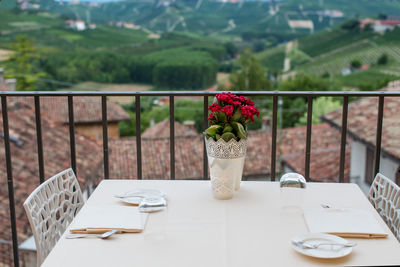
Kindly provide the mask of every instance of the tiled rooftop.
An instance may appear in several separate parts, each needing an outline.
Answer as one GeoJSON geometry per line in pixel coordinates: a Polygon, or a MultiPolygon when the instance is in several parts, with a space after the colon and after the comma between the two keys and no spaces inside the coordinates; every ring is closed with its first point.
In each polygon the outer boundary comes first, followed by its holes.
{"type": "MultiPolygon", "coordinates": [[[[310,179],[317,181],[336,181],[339,175],[340,149],[340,132],[325,123],[312,126],[310,179]]],[[[306,142],[306,126],[300,126],[298,127],[288,128],[278,131],[277,135],[277,157],[283,162],[296,172],[304,174],[306,142]]],[[[255,131],[250,133],[249,138],[249,145],[247,153],[247,157],[245,167],[249,169],[244,173],[249,175],[259,173],[270,174],[271,131],[255,131]]],[[[349,158],[347,155],[346,160],[345,177],[349,177],[349,158]]],[[[349,154],[349,149],[346,153],[349,154]]]]}
{"type": "MultiPolygon", "coordinates": [[[[375,146],[376,142],[376,133],[378,109],[378,101],[377,97],[364,97],[349,104],[348,115],[348,132],[352,138],[359,140],[370,145],[375,146]]],[[[382,136],[382,152],[400,162],[400,97],[385,97],[384,104],[383,129],[382,136]]],[[[341,110],[337,110],[323,116],[323,119],[335,127],[341,128],[341,110]]],[[[382,89],[382,91],[400,91],[400,81],[390,83],[388,87],[382,89]]]]}
{"type": "MultiPolygon", "coordinates": [[[[10,137],[16,141],[10,142],[12,159],[16,215],[17,219],[17,229],[19,237],[22,241],[31,234],[28,222],[25,215],[22,204],[28,196],[39,184],[39,169],[38,165],[35,123],[35,114],[32,107],[23,102],[13,101],[8,102],[10,137]]],[[[42,112],[42,125],[45,177],[46,179],[63,170],[70,167],[69,132],[67,127],[63,127],[56,123],[46,114],[42,112]]],[[[95,172],[93,171],[102,168],[102,152],[101,145],[90,139],[76,133],[76,154],[78,179],[82,188],[93,182],[95,184],[103,177],[101,172],[95,172]]],[[[7,240],[11,240],[9,228],[10,218],[8,214],[9,210],[8,203],[8,193],[6,179],[5,153],[4,149],[0,149],[0,223],[0,239],[7,240]]],[[[2,118],[0,118],[0,133],[3,132],[2,118]]]]}
{"type": "MultiPolygon", "coordinates": [[[[169,119],[166,119],[145,130],[142,135],[142,138],[149,139],[161,138],[165,138],[170,136],[170,123],[169,119]]],[[[183,137],[198,136],[198,134],[194,128],[187,126],[185,126],[180,123],[176,121],[175,120],[174,126],[175,132],[175,136],[178,137],[183,137]]]]}
{"type": "MultiPolygon", "coordinates": [[[[312,154],[320,156],[312,156],[311,160],[315,161],[311,167],[311,179],[318,181],[334,181],[338,176],[340,140],[340,132],[326,124],[313,125],[312,146],[312,154]]],[[[176,179],[201,179],[203,175],[203,136],[197,133],[197,136],[175,136],[175,159],[176,179]]],[[[142,139],[142,171],[143,179],[169,179],[170,175],[169,142],[169,127],[165,128],[168,136],[155,139],[142,139]]],[[[256,177],[266,177],[270,175],[271,133],[268,129],[249,132],[247,156],[244,169],[244,176],[249,178],[256,177]]],[[[115,179],[137,179],[136,140],[133,136],[110,141],[110,178],[115,179]]],[[[306,134],[306,126],[282,129],[278,132],[277,157],[281,158],[290,166],[300,173],[304,173],[304,162],[306,134]]],[[[345,177],[348,177],[349,156],[347,157],[345,177]]],[[[155,128],[160,127],[155,124],[155,128]]],[[[161,125],[166,124],[162,121],[161,125]]],[[[279,166],[277,163],[277,171],[279,166]]]]}
{"type": "MultiPolygon", "coordinates": [[[[175,140],[175,161],[176,179],[198,179],[202,177],[203,165],[203,145],[201,136],[195,137],[177,137],[175,140]]],[[[170,153],[169,136],[168,138],[150,139],[142,139],[142,179],[170,179],[170,153]]],[[[115,179],[137,179],[136,143],[136,139],[131,137],[122,138],[110,141],[109,145],[110,153],[110,178],[115,179]]]]}
{"type": "MultiPolygon", "coordinates": [[[[101,97],[92,97],[82,96],[73,98],[74,108],[74,123],[102,123],[101,97]]],[[[49,115],[54,121],[67,124],[68,122],[69,124],[67,96],[58,96],[56,97],[48,96],[46,97],[41,97],[40,100],[41,113],[49,115]]],[[[116,122],[131,119],[129,115],[121,106],[110,101],[107,101],[107,118],[108,122],[116,122]]],[[[32,97],[19,97],[17,101],[20,102],[24,102],[29,105],[33,106],[34,105],[32,97]]]]}

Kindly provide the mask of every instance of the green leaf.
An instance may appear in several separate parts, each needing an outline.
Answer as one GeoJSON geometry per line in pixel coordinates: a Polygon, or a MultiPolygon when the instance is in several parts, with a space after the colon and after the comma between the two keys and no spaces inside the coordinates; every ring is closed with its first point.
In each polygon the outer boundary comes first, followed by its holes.
{"type": "Polygon", "coordinates": [[[236,122],[240,120],[241,118],[241,111],[239,106],[234,113],[232,117],[232,121],[236,121],[236,122]]]}
{"type": "Polygon", "coordinates": [[[213,125],[211,126],[207,129],[205,131],[206,134],[212,137],[215,137],[218,132],[219,134],[222,130],[222,126],[218,125],[213,125]]]}
{"type": "Polygon", "coordinates": [[[238,137],[241,139],[245,139],[247,138],[247,134],[245,129],[244,129],[243,125],[237,122],[232,122],[232,125],[236,132],[238,137]]]}
{"type": "Polygon", "coordinates": [[[220,111],[219,111],[215,113],[217,114],[216,115],[218,122],[226,123],[227,121],[227,119],[226,114],[220,111]]]}
{"type": "Polygon", "coordinates": [[[223,131],[223,133],[232,132],[233,131],[233,127],[231,125],[227,124],[224,128],[223,131]]]}
{"type": "Polygon", "coordinates": [[[205,135],[207,140],[210,138],[214,138],[212,136],[204,132],[205,135]]]}
{"type": "Polygon", "coordinates": [[[233,138],[236,139],[236,137],[233,133],[229,132],[225,132],[227,133],[224,133],[221,137],[223,140],[227,142],[233,138]]]}

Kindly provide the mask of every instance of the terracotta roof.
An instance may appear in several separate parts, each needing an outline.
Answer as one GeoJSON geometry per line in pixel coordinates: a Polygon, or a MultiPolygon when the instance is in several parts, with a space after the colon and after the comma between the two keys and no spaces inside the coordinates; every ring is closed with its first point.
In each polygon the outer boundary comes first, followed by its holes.
{"type": "Polygon", "coordinates": [[[380,20],[380,24],[384,25],[388,25],[395,26],[400,25],[400,20],[393,19],[391,20],[380,20]]]}
{"type": "MultiPolygon", "coordinates": [[[[337,148],[321,149],[316,150],[312,149],[311,153],[310,162],[310,179],[314,181],[329,182],[338,182],[339,180],[340,147],[335,147],[337,148]]],[[[282,157],[282,161],[287,165],[294,171],[303,175],[305,174],[305,163],[304,154],[302,153],[300,154],[292,154],[286,155],[282,157]]],[[[346,146],[346,153],[345,164],[344,179],[346,183],[349,180],[350,166],[350,150],[349,146],[346,146]]]]}
{"type": "MultiPolygon", "coordinates": [[[[102,123],[101,97],[92,97],[81,96],[73,98],[74,108],[74,123],[102,123]]],[[[67,97],[61,96],[54,97],[49,96],[47,97],[40,97],[41,113],[49,115],[55,121],[67,124],[69,122],[67,97]]],[[[107,101],[107,120],[110,122],[116,122],[131,119],[129,115],[121,106],[110,101],[107,101]]],[[[17,101],[24,101],[28,104],[34,106],[32,97],[22,97],[17,101]]]]}
{"type": "MultiPolygon", "coordinates": [[[[30,193],[39,185],[39,175],[37,153],[35,118],[35,114],[33,108],[25,103],[10,99],[8,102],[10,136],[16,141],[11,142],[11,149],[13,172],[13,177],[17,226],[19,241],[26,239],[31,233],[28,221],[26,217],[22,204],[30,193]]],[[[45,175],[46,179],[61,171],[70,167],[69,136],[68,127],[59,125],[49,118],[46,113],[42,113],[42,125],[45,175]]],[[[101,145],[90,139],[76,133],[76,147],[77,173],[80,184],[83,190],[91,181],[95,184],[102,179],[102,173],[96,170],[102,168],[102,154],[101,145]]],[[[5,156],[4,149],[0,149],[0,230],[0,239],[5,240],[11,240],[10,222],[8,202],[8,193],[6,179],[6,175],[5,156]]],[[[0,118],[0,133],[3,132],[2,118],[0,118]]],[[[3,138],[0,138],[0,142],[3,146],[3,138]]]]}
{"type": "MultiPolygon", "coordinates": [[[[170,135],[170,123],[169,119],[166,119],[145,130],[142,135],[142,138],[151,139],[158,138],[162,138],[169,137],[170,135]]],[[[198,134],[195,129],[188,126],[183,125],[175,120],[174,126],[175,132],[175,137],[198,136],[198,134]]]]}
{"type": "MultiPolygon", "coordinates": [[[[201,135],[196,137],[177,137],[175,141],[175,163],[176,179],[198,179],[202,177],[203,151],[203,143],[201,135]]],[[[143,179],[170,179],[170,167],[169,138],[160,138],[158,139],[143,139],[141,143],[142,145],[142,173],[143,179]]],[[[120,139],[110,140],[109,146],[110,152],[110,178],[115,179],[137,179],[136,143],[136,139],[131,137],[120,139]]]]}
{"type": "MultiPolygon", "coordinates": [[[[348,132],[351,137],[372,146],[376,146],[376,133],[378,109],[378,97],[363,97],[356,101],[354,101],[349,104],[348,115],[348,132]]],[[[400,160],[400,97],[385,97],[384,104],[382,143],[382,152],[388,156],[398,161],[400,160]]],[[[336,110],[322,117],[322,119],[335,126],[336,127],[341,128],[341,110],[336,110]]],[[[390,83],[388,87],[381,89],[383,91],[400,91],[400,81],[390,83]]]]}
{"type": "MultiPolygon", "coordinates": [[[[316,181],[336,181],[339,175],[340,149],[340,132],[325,123],[323,124],[313,125],[312,129],[311,148],[310,171],[310,179],[316,181]]],[[[287,128],[277,132],[277,158],[279,158],[294,171],[304,175],[305,161],[306,137],[306,126],[298,126],[300,127],[287,128]]],[[[254,131],[249,133],[249,141],[245,166],[245,175],[249,176],[263,174],[270,175],[271,131],[254,131]]],[[[346,162],[345,177],[349,177],[349,163],[350,159],[347,155],[346,162]]],[[[276,164],[278,170],[280,164],[276,164]]],[[[347,151],[349,154],[349,147],[347,151]]]]}
{"type": "MultiPolygon", "coordinates": [[[[313,125],[312,146],[312,155],[322,153],[327,158],[330,151],[334,156],[328,161],[324,161],[322,157],[312,156],[311,160],[316,162],[312,164],[310,176],[314,181],[334,181],[338,176],[339,160],[340,154],[331,152],[335,150],[339,151],[340,141],[340,132],[326,124],[313,125]],[[321,168],[324,164],[329,166],[321,168]]],[[[176,179],[199,179],[203,177],[203,136],[199,134],[195,137],[175,137],[175,159],[176,179]]],[[[169,137],[154,139],[142,139],[142,171],[143,179],[170,179],[169,141],[169,137]]],[[[249,178],[254,177],[266,177],[270,175],[271,131],[250,131],[247,153],[244,170],[244,176],[249,178]]],[[[111,140],[109,145],[110,151],[110,179],[137,179],[136,142],[136,138],[128,137],[117,140],[111,140]]],[[[306,138],[306,126],[283,129],[278,133],[277,156],[286,162],[298,172],[303,173],[306,138]]],[[[348,177],[348,167],[344,176],[348,177]]],[[[348,165],[349,156],[345,159],[348,165]]],[[[280,167],[277,163],[277,172],[280,167]]]]}

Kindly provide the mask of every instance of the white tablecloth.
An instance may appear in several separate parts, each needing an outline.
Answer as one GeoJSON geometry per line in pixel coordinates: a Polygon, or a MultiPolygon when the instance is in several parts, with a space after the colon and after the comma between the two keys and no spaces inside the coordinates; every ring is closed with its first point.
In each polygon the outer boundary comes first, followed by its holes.
{"type": "Polygon", "coordinates": [[[167,212],[150,214],[144,233],[138,234],[127,234],[117,235],[107,240],[92,238],[67,240],[63,236],[42,265],[50,267],[63,266],[69,267],[92,266],[117,267],[121,266],[160,267],[226,267],[287,266],[359,265],[370,265],[400,264],[400,245],[383,221],[375,211],[356,184],[308,183],[304,202],[306,207],[319,207],[321,203],[327,203],[336,207],[358,208],[372,212],[382,226],[390,235],[384,239],[349,239],[358,243],[350,255],[340,259],[330,260],[315,259],[298,254],[291,248],[290,241],[293,236],[308,232],[302,212],[281,210],[280,203],[279,183],[273,182],[243,182],[241,188],[231,200],[218,200],[213,198],[209,181],[170,181],[148,180],[144,181],[124,180],[104,180],[97,188],[85,205],[123,205],[120,201],[111,196],[136,188],[156,188],[167,192],[169,208],[167,212]]]}

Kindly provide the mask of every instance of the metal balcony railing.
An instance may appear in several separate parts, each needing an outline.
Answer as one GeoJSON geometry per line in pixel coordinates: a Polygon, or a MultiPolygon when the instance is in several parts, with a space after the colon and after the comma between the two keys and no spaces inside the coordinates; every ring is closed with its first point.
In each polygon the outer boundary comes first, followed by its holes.
{"type": "MultiPolygon", "coordinates": [[[[170,125],[170,179],[175,180],[175,149],[174,126],[174,98],[180,96],[192,96],[203,97],[204,105],[203,112],[204,128],[208,128],[208,98],[218,93],[205,91],[154,91],[132,92],[125,91],[121,92],[113,91],[86,91],[70,92],[66,91],[8,92],[0,91],[3,126],[9,200],[14,266],[19,266],[18,255],[18,246],[15,211],[12,167],[12,157],[10,149],[10,141],[7,102],[7,97],[16,96],[33,97],[35,106],[37,147],[40,184],[44,181],[43,143],[42,139],[40,97],[49,96],[67,96],[68,102],[71,168],[76,172],[76,161],[75,138],[73,101],[75,97],[88,96],[101,98],[103,141],[103,151],[104,173],[105,180],[109,178],[109,154],[108,145],[107,96],[134,96],[136,105],[137,178],[142,180],[142,161],[140,125],[140,103],[141,97],[148,96],[169,97],[170,125]]],[[[379,99],[376,132],[376,142],[374,174],[378,173],[380,165],[382,130],[384,103],[384,97],[400,97],[400,91],[353,92],[333,91],[316,92],[296,91],[241,91],[232,93],[245,96],[258,96],[269,97],[273,99],[272,112],[272,137],[271,160],[271,180],[275,182],[276,176],[277,113],[278,107],[278,97],[305,97],[308,101],[307,116],[305,162],[305,177],[309,181],[311,146],[313,98],[323,96],[343,97],[339,176],[339,182],[344,182],[345,157],[347,129],[347,120],[349,97],[371,97],[379,99]]],[[[208,171],[206,151],[204,145],[203,168],[203,179],[208,179],[208,171]]]]}

